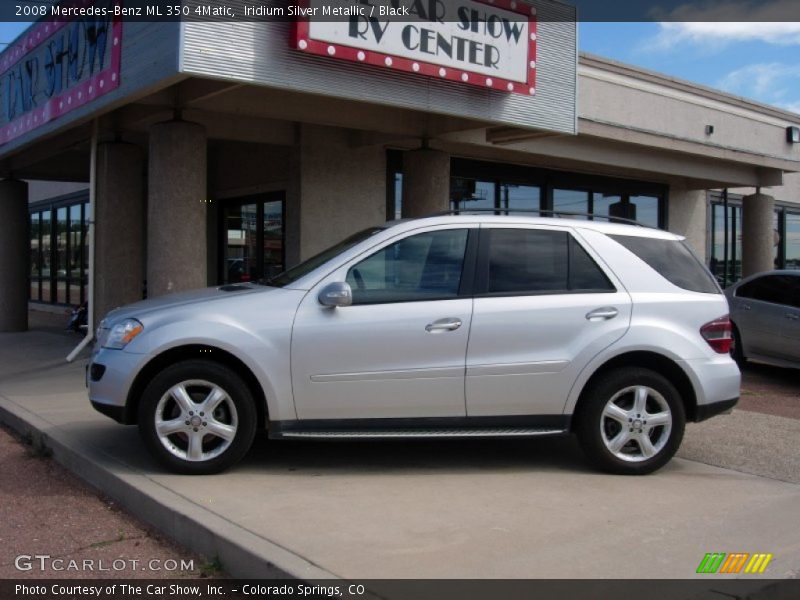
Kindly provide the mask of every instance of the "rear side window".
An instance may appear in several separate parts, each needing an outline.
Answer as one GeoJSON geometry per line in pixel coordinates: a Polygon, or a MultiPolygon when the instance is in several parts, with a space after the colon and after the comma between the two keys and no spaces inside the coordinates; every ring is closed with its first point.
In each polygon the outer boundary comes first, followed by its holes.
{"type": "Polygon", "coordinates": [[[736,296],[761,301],[789,306],[800,307],[800,278],[788,275],[767,275],[748,282],[740,286],[736,292],[736,296]]]}
{"type": "Polygon", "coordinates": [[[610,235],[609,237],[619,243],[637,256],[666,279],[678,287],[691,291],[713,294],[719,294],[720,290],[716,282],[711,274],[682,241],[634,236],[610,235]]]}
{"type": "Polygon", "coordinates": [[[490,228],[485,230],[482,244],[487,245],[482,252],[483,267],[479,267],[485,275],[485,284],[482,289],[488,294],[515,295],[580,292],[598,292],[615,291],[613,286],[593,260],[568,233],[548,230],[490,228]]]}

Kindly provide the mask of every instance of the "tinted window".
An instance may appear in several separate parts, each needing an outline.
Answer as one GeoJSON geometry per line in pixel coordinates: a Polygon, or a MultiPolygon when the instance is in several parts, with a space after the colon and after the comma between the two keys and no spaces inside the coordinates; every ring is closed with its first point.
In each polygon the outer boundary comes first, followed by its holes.
{"type": "Polygon", "coordinates": [[[349,269],[346,280],[353,290],[353,304],[360,304],[433,300],[454,298],[458,295],[468,234],[467,229],[453,229],[419,234],[408,237],[386,247],[349,269]]]}
{"type": "Polygon", "coordinates": [[[488,229],[485,234],[488,240],[487,275],[486,292],[492,294],[526,294],[577,291],[607,291],[615,289],[593,260],[569,234],[555,231],[522,229],[488,229]]]}
{"type": "Polygon", "coordinates": [[[631,236],[611,235],[610,237],[632,252],[666,279],[678,287],[688,290],[697,292],[719,294],[720,290],[711,274],[682,241],[631,236]]]}
{"type": "Polygon", "coordinates": [[[487,293],[521,293],[563,291],[567,289],[567,279],[568,237],[567,233],[542,230],[510,229],[488,229],[488,264],[487,293]]]}
{"type": "Polygon", "coordinates": [[[572,238],[570,238],[570,248],[569,289],[572,291],[615,291],[614,287],[599,267],[583,248],[572,238]]]}
{"type": "Polygon", "coordinates": [[[737,297],[747,298],[777,304],[800,307],[800,277],[794,277],[787,275],[770,275],[757,278],[740,286],[735,293],[737,297]]]}

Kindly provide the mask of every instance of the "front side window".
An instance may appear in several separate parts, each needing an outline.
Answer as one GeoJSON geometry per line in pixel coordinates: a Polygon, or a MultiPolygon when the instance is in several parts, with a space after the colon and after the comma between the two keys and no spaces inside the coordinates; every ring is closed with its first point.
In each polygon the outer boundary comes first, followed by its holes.
{"type": "Polygon", "coordinates": [[[368,304],[449,299],[458,297],[468,234],[468,229],[450,229],[438,231],[422,233],[405,238],[384,248],[350,268],[345,281],[351,286],[353,294],[353,304],[368,304]]]}
{"type": "Polygon", "coordinates": [[[363,230],[352,235],[335,245],[281,273],[271,278],[260,279],[257,283],[273,287],[284,287],[290,285],[337,256],[372,236],[385,230],[381,227],[374,227],[363,230]]]}
{"type": "Polygon", "coordinates": [[[526,229],[498,229],[488,229],[486,233],[488,246],[485,293],[501,295],[525,295],[532,294],[582,292],[586,293],[615,291],[614,287],[599,267],[574,238],[566,232],[526,229]]]}

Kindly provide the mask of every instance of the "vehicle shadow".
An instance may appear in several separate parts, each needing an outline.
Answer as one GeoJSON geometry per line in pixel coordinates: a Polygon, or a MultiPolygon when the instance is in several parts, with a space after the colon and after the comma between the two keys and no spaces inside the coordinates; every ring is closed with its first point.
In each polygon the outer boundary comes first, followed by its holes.
{"type": "Polygon", "coordinates": [[[521,439],[436,439],[304,441],[268,440],[264,434],[258,436],[251,450],[243,461],[234,469],[238,472],[260,472],[271,475],[309,473],[330,475],[359,473],[392,474],[431,474],[515,471],[590,471],[574,436],[521,439]]]}
{"type": "Polygon", "coordinates": [[[745,379],[754,379],[784,386],[796,391],[800,391],[800,369],[776,366],[750,361],[744,364],[739,366],[745,379]]]}

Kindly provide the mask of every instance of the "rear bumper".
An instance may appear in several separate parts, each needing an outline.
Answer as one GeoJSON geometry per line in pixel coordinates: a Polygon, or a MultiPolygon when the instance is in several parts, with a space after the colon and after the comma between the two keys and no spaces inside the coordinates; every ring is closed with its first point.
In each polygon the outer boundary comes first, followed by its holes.
{"type": "Polygon", "coordinates": [[[738,401],[740,393],[741,374],[735,362],[728,355],[719,355],[712,358],[682,361],[679,363],[690,378],[695,391],[696,401],[696,409],[691,420],[696,421],[701,421],[731,409],[738,401]]]}
{"type": "Polygon", "coordinates": [[[730,411],[739,401],[739,396],[731,399],[697,406],[695,417],[695,422],[703,421],[717,415],[730,411]]]}

